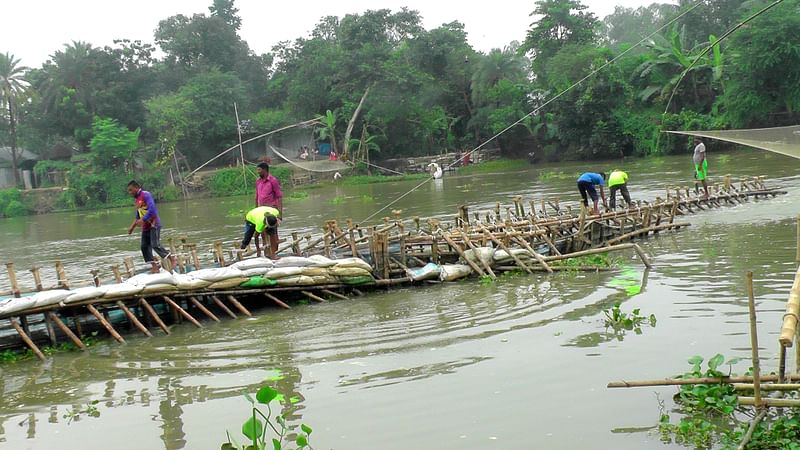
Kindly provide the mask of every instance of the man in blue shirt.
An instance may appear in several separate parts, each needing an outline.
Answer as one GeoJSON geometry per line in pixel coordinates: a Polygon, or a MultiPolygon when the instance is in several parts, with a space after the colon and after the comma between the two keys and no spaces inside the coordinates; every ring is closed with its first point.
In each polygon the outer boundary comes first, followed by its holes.
{"type": "Polygon", "coordinates": [[[145,262],[151,263],[151,272],[156,273],[160,271],[160,264],[154,260],[153,252],[155,251],[162,259],[169,259],[172,271],[177,265],[177,258],[168,251],[161,245],[160,240],[161,223],[154,199],[150,192],[143,190],[137,181],[130,181],[127,187],[128,193],[134,198],[136,212],[135,219],[128,229],[129,236],[137,226],[142,226],[141,245],[141,249],[145,262]]]}
{"type": "Polygon", "coordinates": [[[588,208],[588,200],[587,195],[592,197],[593,205],[593,215],[599,215],[598,202],[598,195],[595,186],[599,186],[600,190],[600,196],[602,199],[604,207],[608,208],[603,188],[605,184],[606,174],[602,172],[599,173],[587,172],[579,176],[577,185],[583,201],[584,206],[588,208]]]}

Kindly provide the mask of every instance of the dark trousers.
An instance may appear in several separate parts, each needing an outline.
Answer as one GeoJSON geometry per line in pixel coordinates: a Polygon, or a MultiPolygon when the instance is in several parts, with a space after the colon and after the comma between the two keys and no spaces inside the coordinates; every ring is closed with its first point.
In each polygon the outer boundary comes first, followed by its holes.
{"type": "Polygon", "coordinates": [[[142,230],[141,241],[141,249],[144,260],[149,263],[154,261],[153,253],[154,251],[162,258],[166,258],[169,254],[169,252],[161,246],[160,239],[160,227],[152,227],[147,230],[142,230]]]}
{"type": "Polygon", "coordinates": [[[583,181],[579,181],[578,184],[578,188],[584,204],[584,206],[588,207],[588,197],[590,196],[593,202],[598,201],[598,195],[595,187],[591,182],[583,181]]]}
{"type": "Polygon", "coordinates": [[[630,207],[631,205],[631,200],[628,189],[626,184],[621,184],[610,187],[610,209],[614,211],[616,204],[616,195],[618,190],[621,193],[623,198],[625,201],[627,206],[630,207]]]}
{"type": "Polygon", "coordinates": [[[256,226],[252,222],[246,221],[244,229],[244,237],[241,244],[241,249],[246,249],[249,245],[256,231],[256,226]]]}

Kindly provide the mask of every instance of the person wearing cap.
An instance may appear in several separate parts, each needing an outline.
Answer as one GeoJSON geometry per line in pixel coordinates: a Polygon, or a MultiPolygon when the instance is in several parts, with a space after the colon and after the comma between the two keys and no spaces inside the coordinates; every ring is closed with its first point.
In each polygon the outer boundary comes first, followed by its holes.
{"type": "Polygon", "coordinates": [[[610,191],[610,208],[613,212],[616,206],[616,199],[617,191],[619,191],[625,201],[628,208],[631,208],[631,200],[627,186],[628,176],[626,172],[617,169],[611,172],[608,179],[608,184],[610,191]]]}
{"type": "Polygon", "coordinates": [[[249,211],[246,215],[246,220],[243,239],[240,248],[244,251],[249,245],[254,235],[256,239],[255,243],[257,254],[260,255],[261,251],[259,243],[259,236],[263,236],[264,240],[265,248],[268,248],[268,254],[271,259],[276,259],[276,255],[278,248],[278,240],[277,229],[280,222],[280,211],[275,208],[267,206],[260,206],[249,211]],[[269,236],[269,247],[267,247],[267,236],[269,236]]]}
{"type": "Polygon", "coordinates": [[[585,172],[577,179],[577,185],[583,201],[584,206],[588,208],[588,196],[591,196],[593,203],[593,215],[599,215],[598,202],[598,195],[595,186],[599,186],[604,207],[607,207],[606,199],[603,188],[606,178],[606,174],[602,172],[598,173],[590,172],[585,172]]]}
{"type": "Polygon", "coordinates": [[[161,267],[159,263],[154,260],[153,252],[155,252],[163,259],[169,258],[173,270],[177,265],[177,258],[168,251],[161,245],[160,240],[161,222],[155,202],[151,193],[142,189],[141,185],[137,181],[133,180],[128,183],[127,188],[128,193],[134,198],[136,212],[135,219],[128,229],[128,234],[131,235],[136,227],[141,226],[142,230],[141,239],[141,251],[145,262],[151,264],[151,272],[158,273],[161,267]]]}

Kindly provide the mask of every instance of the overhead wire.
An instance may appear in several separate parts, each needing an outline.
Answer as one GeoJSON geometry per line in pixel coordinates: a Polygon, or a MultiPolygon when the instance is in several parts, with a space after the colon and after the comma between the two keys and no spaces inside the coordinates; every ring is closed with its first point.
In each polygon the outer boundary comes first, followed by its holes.
{"type": "MultiPolygon", "coordinates": [[[[652,33],[642,39],[634,45],[623,51],[618,55],[592,71],[585,76],[519,119],[494,135],[464,155],[469,156],[481,149],[524,121],[546,107],[609,66],[613,64],[634,49],[638,47],[697,8],[702,5],[702,1],[698,1],[694,5],[664,24],[652,33]]],[[[370,220],[379,214],[388,209],[435,178],[430,176],[406,192],[360,221],[359,225],[370,220]]],[[[459,159],[443,168],[444,172],[459,163],[459,159]]]]}

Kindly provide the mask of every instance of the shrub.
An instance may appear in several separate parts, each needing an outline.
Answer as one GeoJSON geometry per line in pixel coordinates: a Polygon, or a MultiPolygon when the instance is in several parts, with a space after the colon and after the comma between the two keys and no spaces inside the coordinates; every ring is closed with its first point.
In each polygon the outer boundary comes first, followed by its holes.
{"type": "MultiPolygon", "coordinates": [[[[242,195],[250,194],[254,192],[256,175],[255,169],[248,167],[244,175],[241,168],[226,168],[217,170],[206,182],[206,188],[216,197],[242,195]]],[[[270,167],[270,173],[278,179],[282,186],[288,186],[291,181],[291,169],[284,167],[270,167]]]]}
{"type": "Polygon", "coordinates": [[[0,217],[16,217],[31,214],[33,209],[24,201],[20,190],[16,189],[6,189],[4,190],[0,190],[0,217]]]}

